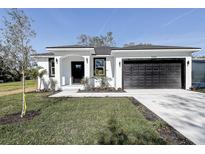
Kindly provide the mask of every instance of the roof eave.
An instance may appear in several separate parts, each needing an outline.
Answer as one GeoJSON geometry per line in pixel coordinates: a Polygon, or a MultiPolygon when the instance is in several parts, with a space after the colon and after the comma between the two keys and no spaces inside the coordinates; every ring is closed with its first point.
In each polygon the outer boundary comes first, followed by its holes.
{"type": "Polygon", "coordinates": [[[55,57],[55,55],[31,55],[31,57],[36,58],[46,58],[55,57]]]}

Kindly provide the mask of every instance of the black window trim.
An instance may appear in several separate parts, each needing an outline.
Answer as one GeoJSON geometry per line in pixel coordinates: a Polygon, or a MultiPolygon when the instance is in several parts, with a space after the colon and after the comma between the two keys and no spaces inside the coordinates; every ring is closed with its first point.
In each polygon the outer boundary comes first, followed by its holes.
{"type": "Polygon", "coordinates": [[[55,59],[54,57],[52,58],[48,58],[49,66],[49,77],[55,77],[55,59]],[[54,64],[54,67],[53,67],[52,66],[50,61],[53,60],[54,64]],[[54,73],[52,73],[52,67],[53,69],[54,68],[54,73]]]}
{"type": "Polygon", "coordinates": [[[106,57],[97,57],[93,58],[93,64],[94,66],[93,65],[94,70],[93,73],[95,77],[106,77],[106,57]],[[105,74],[101,76],[96,76],[95,71],[96,73],[95,68],[95,60],[98,59],[104,59],[105,63],[105,67],[104,65],[105,70],[105,74]]]}

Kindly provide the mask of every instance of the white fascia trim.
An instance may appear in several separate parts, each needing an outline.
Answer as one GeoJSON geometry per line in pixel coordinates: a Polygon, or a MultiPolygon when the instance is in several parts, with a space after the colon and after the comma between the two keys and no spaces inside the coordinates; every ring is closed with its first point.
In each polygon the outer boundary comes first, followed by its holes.
{"type": "Polygon", "coordinates": [[[113,57],[113,55],[91,55],[94,57],[113,57]]]}
{"type": "Polygon", "coordinates": [[[81,55],[71,54],[68,54],[60,56],[61,58],[74,57],[79,57],[88,56],[86,55],[81,55]]]}
{"type": "Polygon", "coordinates": [[[189,56],[163,56],[159,57],[151,56],[148,56],[144,57],[121,57],[119,58],[126,59],[150,59],[148,60],[153,59],[173,59],[184,58],[191,57],[189,56]]]}
{"type": "Polygon", "coordinates": [[[175,52],[197,52],[201,50],[202,49],[147,49],[149,50],[146,49],[144,50],[112,50],[111,53],[115,53],[130,52],[145,52],[143,51],[150,52],[168,52],[166,51],[175,52]]]}

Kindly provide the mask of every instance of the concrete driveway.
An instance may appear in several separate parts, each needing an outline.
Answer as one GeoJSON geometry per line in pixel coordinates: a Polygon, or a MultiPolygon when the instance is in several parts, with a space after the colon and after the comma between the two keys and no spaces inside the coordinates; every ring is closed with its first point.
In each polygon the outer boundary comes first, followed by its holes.
{"type": "Polygon", "coordinates": [[[167,122],[177,130],[196,144],[205,144],[205,94],[196,92],[189,91],[178,89],[174,89],[170,90],[166,89],[147,89],[145,90],[125,90],[129,93],[135,93],[134,99],[135,98],[136,99],[147,107],[167,122]]]}

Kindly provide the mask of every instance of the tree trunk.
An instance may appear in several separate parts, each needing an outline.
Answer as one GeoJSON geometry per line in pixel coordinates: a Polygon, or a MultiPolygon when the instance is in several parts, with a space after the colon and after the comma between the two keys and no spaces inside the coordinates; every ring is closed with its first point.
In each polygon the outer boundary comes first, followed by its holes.
{"type": "Polygon", "coordinates": [[[23,70],[22,73],[22,86],[23,88],[22,91],[23,89],[22,94],[22,108],[21,117],[23,117],[25,115],[26,111],[26,104],[25,91],[25,75],[23,70]]]}

